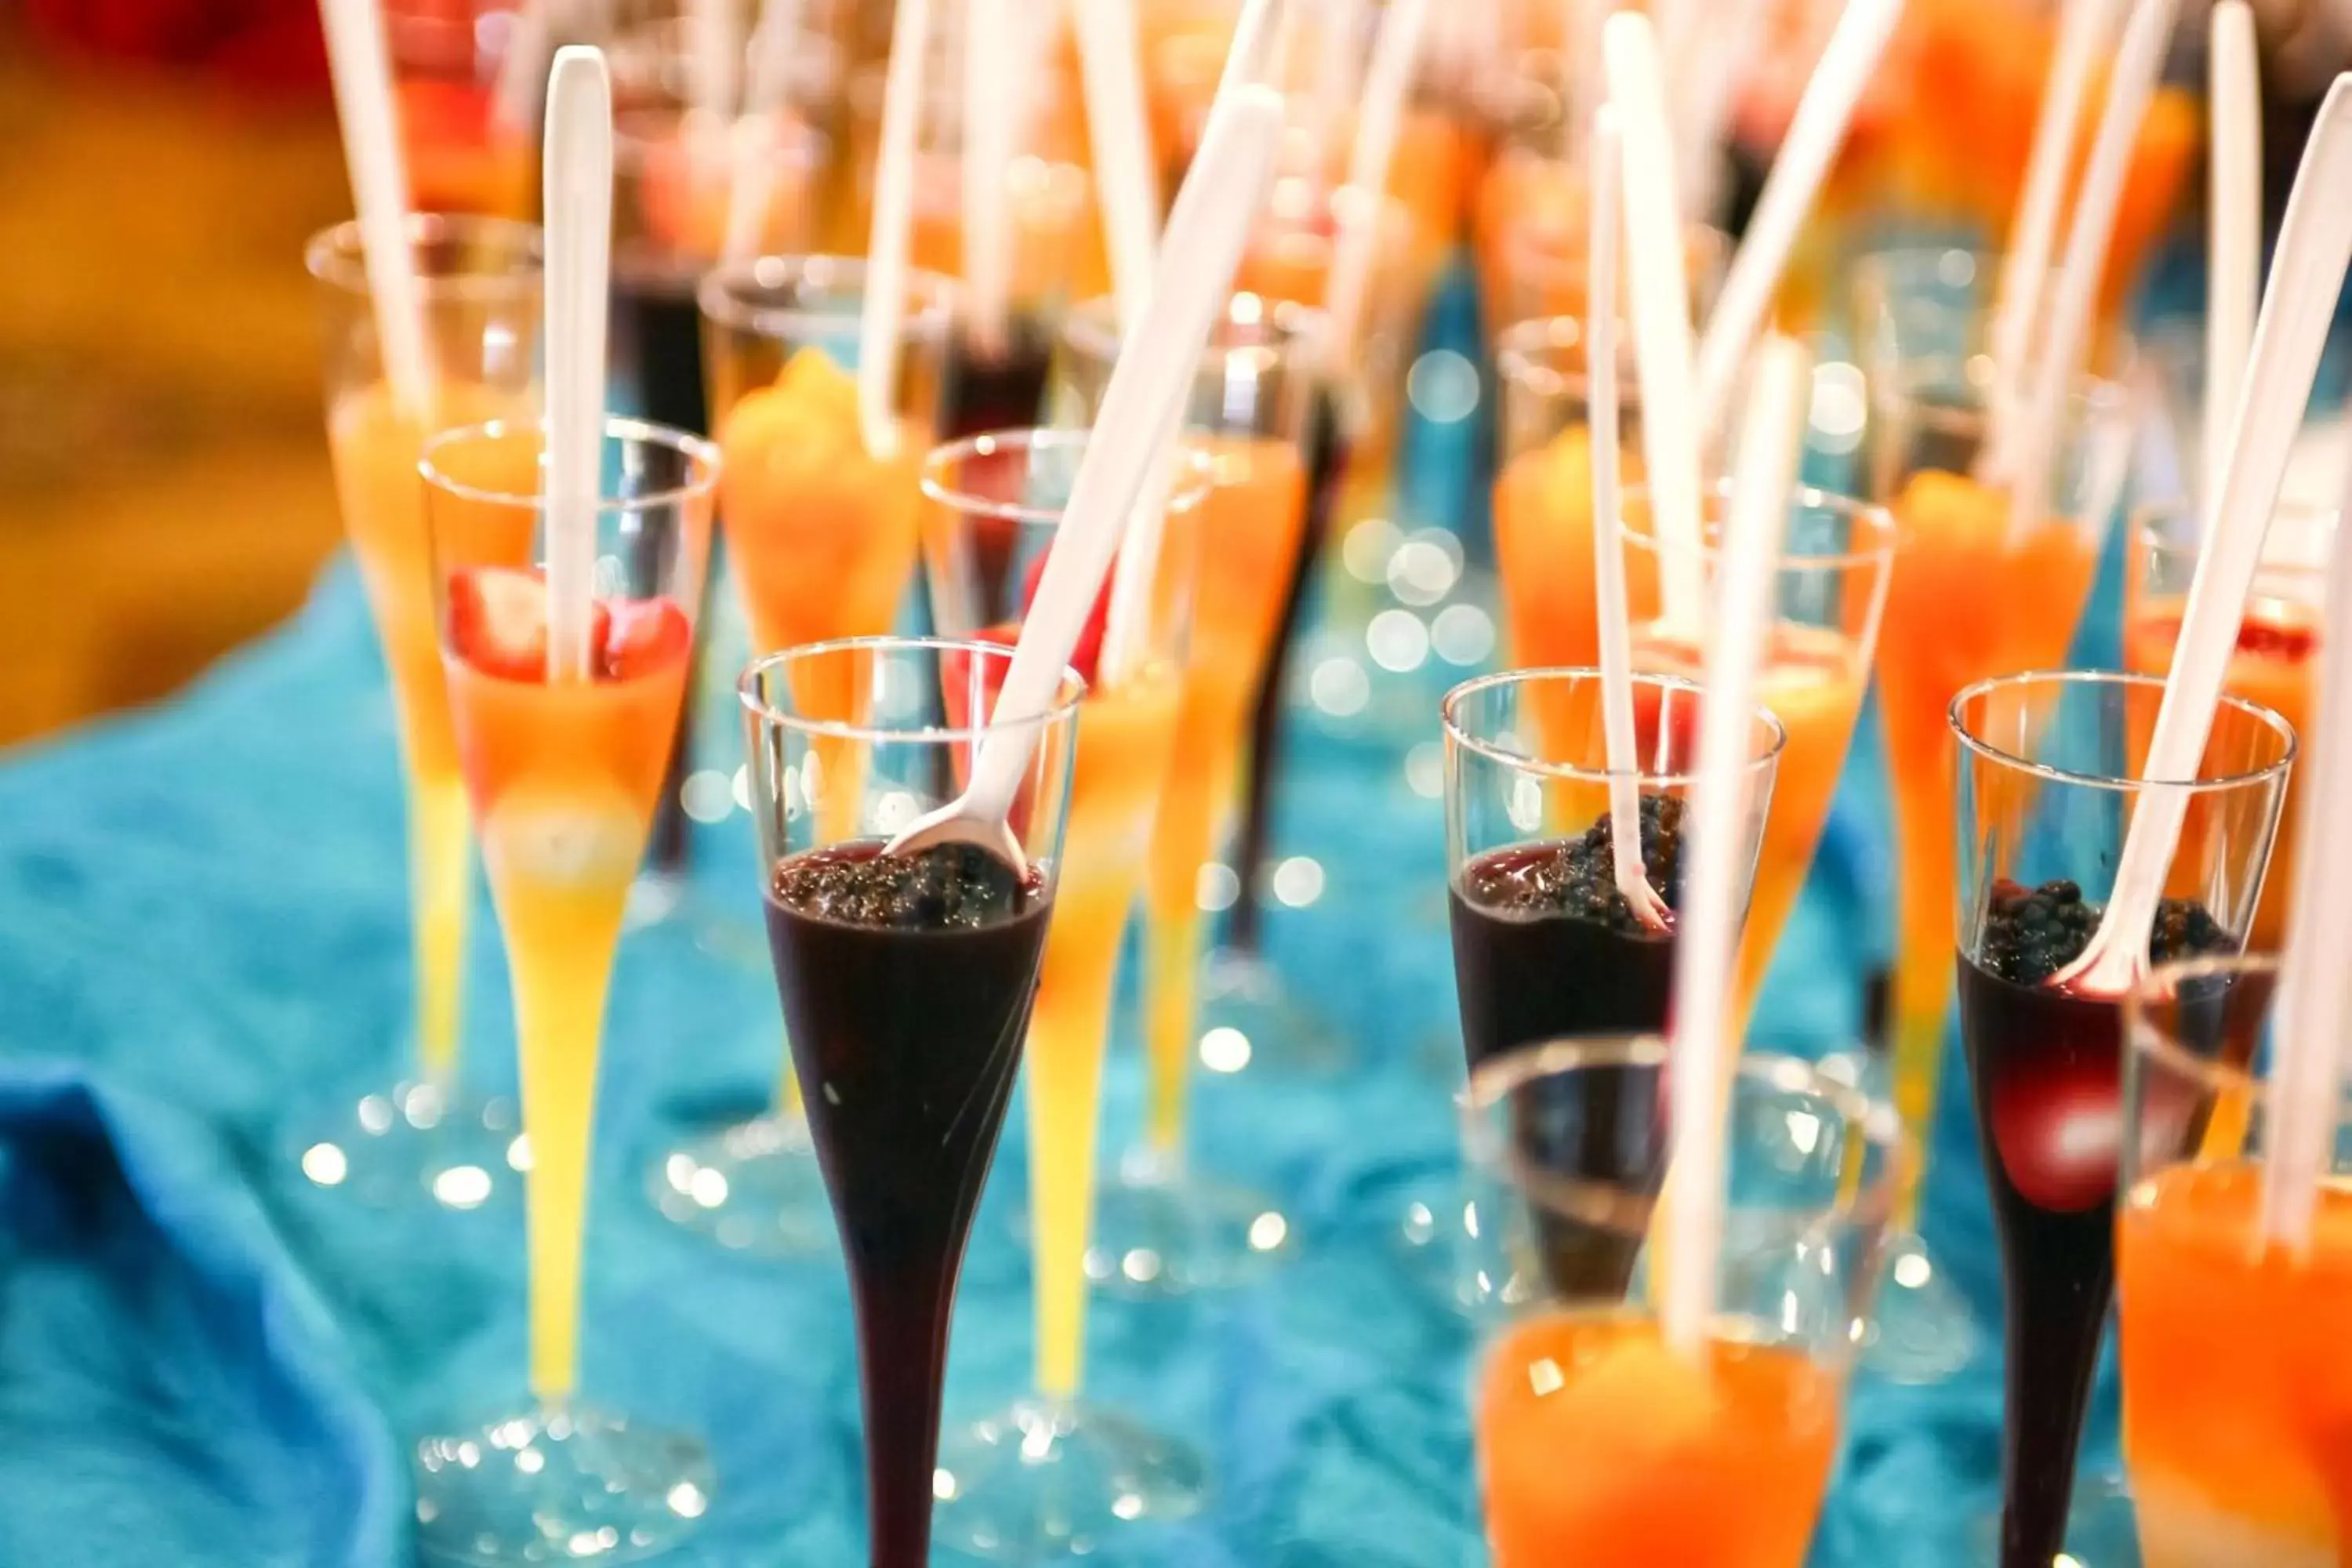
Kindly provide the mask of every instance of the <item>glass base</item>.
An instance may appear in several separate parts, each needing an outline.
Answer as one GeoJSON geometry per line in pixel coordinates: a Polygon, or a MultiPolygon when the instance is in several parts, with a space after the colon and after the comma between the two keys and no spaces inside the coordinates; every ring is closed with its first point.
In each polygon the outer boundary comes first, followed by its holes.
{"type": "Polygon", "coordinates": [[[521,1144],[519,1104],[511,1096],[480,1096],[461,1087],[427,1082],[404,1082],[364,1095],[331,1117],[322,1115],[297,1126],[292,1136],[292,1157],[311,1186],[383,1208],[413,1203],[419,1193],[451,1212],[472,1212],[520,1189],[527,1155],[521,1144]]]}
{"type": "Polygon", "coordinates": [[[1118,1176],[1100,1189],[1086,1269],[1094,1285],[1129,1300],[1160,1300],[1193,1293],[1237,1289],[1261,1279],[1295,1255],[1295,1228],[1277,1205],[1264,1194],[1210,1180],[1148,1151],[1132,1151],[1122,1162],[1118,1176]]]}
{"type": "Polygon", "coordinates": [[[1206,1492],[1205,1468],[1196,1452],[1118,1414],[1082,1405],[1027,1401],[946,1436],[938,1465],[933,1534],[941,1542],[992,1561],[1024,1563],[1087,1556],[1122,1526],[1181,1519],[1199,1511],[1206,1492]]]}
{"type": "Polygon", "coordinates": [[[1199,995],[1200,1059],[1225,1072],[1254,1070],[1270,1074],[1332,1075],[1348,1066],[1348,1049],[1337,1030],[1296,998],[1276,970],[1261,957],[1228,948],[1213,951],[1205,962],[1199,995]]]}
{"type": "Polygon", "coordinates": [[[668,1152],[647,1174],[647,1189],[656,1207],[673,1223],[710,1237],[728,1249],[770,1257],[804,1254],[826,1247],[835,1233],[832,1215],[804,1120],[772,1112],[701,1136],[668,1152]]]}
{"type": "Polygon", "coordinates": [[[1896,1237],[1890,1244],[1864,1352],[1864,1365],[1870,1373],[1893,1383],[1916,1385],[1942,1382],[1958,1373],[1977,1356],[1979,1334],[1967,1306],[1916,1234],[1896,1237]]]}
{"type": "MultiPolygon", "coordinates": [[[[2126,1481],[2120,1474],[2111,1472],[2078,1477],[2069,1511],[2064,1551],[2053,1560],[2053,1568],[2138,1568],[2141,1563],[2136,1515],[2126,1481]]],[[[1997,1508],[1975,1521],[1967,1543],[1969,1561],[1991,1563],[2000,1559],[2000,1515],[1997,1508]]]]}
{"type": "Polygon", "coordinates": [[[694,1531],[709,1505],[716,1484],[706,1447],[693,1436],[636,1426],[618,1415],[572,1407],[537,1409],[463,1435],[419,1442],[415,1455],[416,1512],[421,1554],[429,1561],[478,1564],[640,1561],[673,1548],[694,1531]]]}
{"type": "Polygon", "coordinates": [[[1406,1276],[1420,1296],[1440,1311],[1467,1317],[1473,1313],[1482,1298],[1475,1280],[1465,1276],[1465,1212],[1469,1198],[1458,1174],[1430,1173],[1409,1182],[1391,1211],[1397,1215],[1391,1234],[1406,1276]]]}

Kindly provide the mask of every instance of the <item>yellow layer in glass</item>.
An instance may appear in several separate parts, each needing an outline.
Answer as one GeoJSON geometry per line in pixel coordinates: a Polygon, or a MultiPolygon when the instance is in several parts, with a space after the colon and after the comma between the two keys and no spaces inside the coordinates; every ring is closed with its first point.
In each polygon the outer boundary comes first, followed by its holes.
{"type": "Polygon", "coordinates": [[[1115,689],[1090,691],[1083,703],[1062,865],[1026,1048],[1038,1391],[1052,1398],[1075,1396],[1082,1372],[1086,1290],[1084,1258],[1091,1229],[1102,1069],[1120,941],[1140,882],[1157,804],[1175,736],[1181,680],[1178,670],[1166,666],[1144,670],[1115,689]]]}
{"type": "Polygon", "coordinates": [[[1549,1311],[1514,1326],[1490,1348],[1476,1384],[1475,1411],[1487,1535],[1496,1568],[1794,1568],[1804,1559],[1835,1449],[1842,1388],[1832,1373],[1801,1353],[1722,1338],[1709,1342],[1703,1359],[1688,1358],[1664,1345],[1654,1321],[1617,1312],[1549,1311]]]}
{"type": "MultiPolygon", "coordinates": [[[[455,1073],[459,1037],[470,845],[436,620],[430,546],[418,464],[426,431],[401,414],[381,382],[339,398],[328,414],[331,453],[341,513],[389,668],[407,783],[417,1047],[427,1076],[444,1079],[455,1073]]],[[[435,429],[527,414],[529,397],[465,383],[445,383],[436,388],[435,429]]]]}
{"type": "Polygon", "coordinates": [[[1215,480],[1201,511],[1202,553],[1192,640],[1177,726],[1177,738],[1150,846],[1146,892],[1149,919],[1145,983],[1148,1136],[1155,1149],[1171,1152],[1181,1144],[1202,941],[1199,870],[1211,858],[1221,820],[1232,805],[1253,701],[1271,652],[1290,568],[1300,544],[1306,505],[1304,468],[1296,445],[1276,439],[1198,437],[1213,453],[1215,480]]]}
{"type": "Polygon", "coordinates": [[[2125,1447],[2138,1510],[2143,1560],[2153,1568],[2337,1568],[2352,1540],[2352,1362],[2343,1352],[2352,1323],[2352,1188],[2335,1179],[2323,1186],[2308,1249],[2301,1255],[2259,1239],[2262,1168],[2235,1161],[2213,1165],[2176,1167],[2135,1186],[2118,1209],[2117,1262],[2125,1447]]]}
{"type": "Polygon", "coordinates": [[[682,658],[635,680],[549,686],[488,677],[452,657],[448,677],[465,775],[509,956],[515,1000],[524,1127],[532,1157],[527,1187],[531,1387],[544,1400],[570,1393],[576,1373],[582,1247],[603,1012],[627,896],[642,858],[681,706],[688,663],[682,658]]]}

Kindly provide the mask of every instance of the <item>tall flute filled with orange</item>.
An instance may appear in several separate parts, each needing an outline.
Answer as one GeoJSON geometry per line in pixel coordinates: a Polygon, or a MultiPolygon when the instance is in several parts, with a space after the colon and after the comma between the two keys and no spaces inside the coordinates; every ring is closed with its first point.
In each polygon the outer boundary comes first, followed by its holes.
{"type": "Polygon", "coordinates": [[[481,1432],[428,1441],[419,1448],[419,1512],[434,1551],[515,1554],[544,1537],[578,1542],[663,1543],[693,1530],[712,1492],[712,1474],[700,1440],[584,1404],[577,1397],[583,1265],[604,1007],[629,893],[645,856],[687,684],[718,476],[717,450],[696,437],[633,421],[604,422],[583,643],[565,659],[567,624],[553,592],[550,508],[540,489],[550,441],[542,423],[497,422],[442,433],[426,445],[423,464],[436,605],[460,772],[509,954],[528,1161],[529,1407],[481,1432]]]}
{"type": "Polygon", "coordinates": [[[1730,1093],[1727,1237],[1706,1337],[1695,1350],[1669,1343],[1651,1306],[1627,1291],[1633,1257],[1663,1239],[1667,1047],[1654,1036],[1563,1040],[1497,1056],[1472,1075],[1464,1129],[1482,1221],[1473,1246],[1486,1331],[1470,1394],[1486,1536],[1496,1568],[1797,1568],[1804,1560],[1837,1447],[1845,1390],[1903,1156],[1891,1110],[1794,1060],[1753,1051],[1743,1057],[1730,1093]],[[1821,1136],[1799,1151],[1784,1131],[1801,1116],[1821,1136]]]}
{"type": "MultiPolygon", "coordinates": [[[[1103,1071],[1120,955],[1178,731],[1201,553],[1198,525],[1212,468],[1202,452],[1181,452],[1156,534],[1136,521],[1073,656],[1073,669],[1087,682],[1065,823],[1065,858],[1024,1047],[1034,1330],[1034,1381],[1028,1395],[947,1437],[938,1468],[954,1479],[934,1512],[940,1535],[979,1552],[1070,1552],[1139,1520],[1181,1517],[1200,1506],[1204,1469],[1196,1453],[1127,1414],[1080,1402],[1103,1071]]],[[[982,436],[935,448],[924,466],[923,568],[933,624],[943,636],[1014,646],[1062,528],[1066,500],[1089,441],[1084,433],[1024,429],[982,436]]]]}
{"type": "Polygon", "coordinates": [[[460,1038],[473,852],[435,621],[435,592],[418,458],[428,434],[451,426],[527,415],[536,408],[542,276],[541,231],[500,219],[415,215],[405,230],[418,287],[427,376],[420,407],[397,394],[386,368],[358,222],[315,235],[305,255],[324,308],[325,386],[330,448],[342,521],[389,670],[394,724],[406,783],[413,979],[412,1066],[399,1084],[384,1084],[299,1127],[302,1169],[314,1184],[379,1203],[428,1192],[457,1207],[477,1206],[509,1171],[505,1149],[515,1134],[512,1102],[468,1094],[460,1084],[460,1038]]]}
{"type": "MultiPolygon", "coordinates": [[[[1200,507],[1201,574],[1170,771],[1146,857],[1143,1002],[1147,1079],[1144,1141],[1101,1197],[1097,1247],[1113,1260],[1150,1255],[1149,1268],[1112,1270],[1119,1289],[1133,1293],[1177,1292],[1232,1282],[1287,1251],[1287,1226],[1268,1199],[1208,1177],[1187,1160],[1187,1131],[1206,936],[1201,890],[1223,832],[1235,821],[1253,703],[1270,664],[1289,574],[1305,531],[1308,495],[1306,446],[1325,330],[1320,312],[1240,293],[1213,333],[1197,372],[1186,418],[1187,439],[1207,455],[1212,488],[1200,507]]],[[[1115,310],[1107,300],[1081,308],[1064,329],[1067,378],[1078,404],[1090,413],[1099,405],[1119,343],[1115,310]]]]}

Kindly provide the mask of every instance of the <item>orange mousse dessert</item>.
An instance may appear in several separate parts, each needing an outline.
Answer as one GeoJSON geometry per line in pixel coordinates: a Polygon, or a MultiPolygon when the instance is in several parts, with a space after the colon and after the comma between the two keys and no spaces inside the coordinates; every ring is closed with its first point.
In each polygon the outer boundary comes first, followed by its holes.
{"type": "Polygon", "coordinates": [[[1915,473],[1891,504],[1900,533],[1876,664],[1898,851],[1900,915],[1894,1022],[1896,1108],[1914,1133],[1932,1125],[1933,1100],[1952,981],[1952,912],[1956,903],[1955,766],[1948,709],[1963,687],[1997,674],[2062,668],[2095,574],[2097,530],[2055,516],[2013,537],[2009,494],[1954,473],[1930,469],[1915,473]]]}
{"type": "Polygon", "coordinates": [[[520,218],[531,216],[536,163],[531,132],[502,124],[493,113],[489,89],[471,82],[411,79],[395,86],[395,114],[402,136],[413,211],[520,218]]]}
{"type": "Polygon", "coordinates": [[[1476,1384],[1475,1415],[1487,1536],[1496,1568],[1793,1568],[1803,1563],[1835,1451],[1842,1389],[1834,1373],[1801,1352],[1718,1337],[1695,1360],[1666,1346],[1654,1321],[1617,1312],[1550,1311],[1516,1325],[1492,1346],[1476,1384]]]}
{"type": "Polygon", "coordinates": [[[667,598],[600,600],[593,605],[589,679],[550,682],[545,584],[536,571],[485,565],[455,572],[447,586],[446,671],[459,755],[513,974],[523,1108],[532,1156],[528,1190],[532,1389],[543,1398],[562,1398],[574,1385],[582,1248],[602,1018],[628,893],[643,857],[678,720],[693,640],[688,613],[667,598]]]}
{"type": "Polygon", "coordinates": [[[2352,1548],[2352,1364],[2343,1352],[2352,1323],[2352,1190],[2340,1176],[2323,1179],[2307,1247],[2300,1252],[2260,1237],[2262,1167],[2235,1160],[2171,1168],[2134,1186],[2120,1206],[2116,1237],[2124,1444],[2137,1514],[2142,1559],[2149,1568],[2341,1568],[2352,1548]]]}

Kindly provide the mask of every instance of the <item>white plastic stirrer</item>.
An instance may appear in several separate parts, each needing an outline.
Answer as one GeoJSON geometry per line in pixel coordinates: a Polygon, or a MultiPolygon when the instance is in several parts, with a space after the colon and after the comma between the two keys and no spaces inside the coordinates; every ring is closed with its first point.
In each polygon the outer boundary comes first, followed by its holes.
{"type": "Polygon", "coordinates": [[[393,103],[391,78],[381,16],[373,0],[320,0],[322,16],[349,174],[359,219],[364,266],[384,377],[397,408],[409,418],[423,422],[432,411],[434,380],[423,318],[423,296],[405,222],[408,191],[393,103]]]}
{"type": "MultiPolygon", "coordinates": [[[[2329,575],[2325,625],[2331,630],[2323,650],[2311,732],[2302,737],[2301,866],[2281,972],[2272,1068],[2264,1091],[2268,1146],[2263,1195],[2263,1235],[2298,1250],[2307,1245],[2319,1179],[2328,1167],[2342,1103],[2347,1030],[2352,1030],[2352,975],[2343,963],[2344,933],[2352,928],[2352,833],[2328,830],[2352,814],[2352,551],[2337,549],[2329,575]]],[[[2352,483],[2347,484],[2345,506],[2352,510],[2352,483]]]]}
{"type": "Polygon", "coordinates": [[[1007,177],[1016,149],[1015,105],[1021,102],[1020,56],[1013,36],[1013,18],[1006,0],[965,0],[962,45],[961,184],[963,272],[970,314],[967,324],[979,349],[992,356],[1003,353],[1007,344],[1013,288],[1013,233],[1007,177]]]}
{"type": "MultiPolygon", "coordinates": [[[[2048,499],[2049,480],[2070,395],[2082,360],[2137,134],[2155,91],[2180,0],[2135,0],[2110,76],[2107,100],[2092,145],[2047,321],[2034,328],[2044,346],[2034,367],[2031,395],[2012,432],[2015,464],[2004,472],[2014,479],[2010,537],[2021,540],[2041,523],[2048,499]]],[[[2011,456],[2008,441],[1988,442],[1990,460],[2005,463],[2011,456]]]]}
{"type": "Polygon", "coordinates": [[[1428,10],[1429,0],[1391,0],[1381,21],[1367,76],[1347,174],[1347,185],[1357,199],[1339,217],[1341,228],[1328,279],[1325,304],[1331,329],[1335,374],[1347,374],[1367,304],[1387,198],[1389,179],[1428,10]]]}
{"type": "Polygon", "coordinates": [[[1774,336],[1759,348],[1753,389],[1738,450],[1718,579],[1717,633],[1708,647],[1695,786],[1674,972],[1669,1098],[1671,1193],[1665,1206],[1664,1331],[1669,1344],[1688,1354],[1702,1350],[1712,1314],[1726,1201],[1725,1134],[1731,1066],[1738,1053],[1730,993],[1742,904],[1743,818],[1751,809],[1748,764],[1759,661],[1772,615],[1777,566],[1795,474],[1799,422],[1807,412],[1811,371],[1807,351],[1793,340],[1774,336]]]}
{"type": "MultiPolygon", "coordinates": [[[[1622,554],[1622,489],[1619,467],[1620,414],[1615,312],[1606,307],[1591,310],[1587,320],[1594,562],[1612,867],[1616,887],[1641,922],[1655,931],[1667,926],[1667,907],[1647,881],[1641,840],[1638,742],[1632,690],[1631,638],[1622,554]]],[[[1589,204],[1590,295],[1598,301],[1614,299],[1621,250],[1620,195],[1622,137],[1613,110],[1605,106],[1596,114],[1591,131],[1591,177],[1589,204]]]]}
{"type": "Polygon", "coordinates": [[[1147,321],[1122,345],[1064,510],[1062,522],[965,791],[950,804],[921,817],[892,840],[887,852],[900,853],[948,842],[973,843],[1025,869],[1024,857],[1006,821],[1036,742],[1034,721],[1048,710],[1150,466],[1160,454],[1171,405],[1185,396],[1272,175],[1284,114],[1283,97],[1270,87],[1247,83],[1219,94],[1171,219],[1160,280],[1147,321]]]}
{"type": "Polygon", "coordinates": [[[1317,73],[1310,102],[1316,146],[1329,149],[1348,117],[1349,106],[1356,103],[1361,80],[1361,40],[1367,12],[1367,0],[1319,0],[1315,36],[1317,73]]]}
{"type": "Polygon", "coordinates": [[[928,48],[931,0],[898,0],[894,15],[875,178],[875,196],[861,311],[857,385],[861,430],[867,456],[881,461],[896,456],[900,437],[894,405],[899,347],[904,326],[912,217],[914,162],[920,119],[924,65],[928,48]]]}
{"type": "Polygon", "coordinates": [[[1612,16],[1603,30],[1607,79],[1623,139],[1623,192],[1644,450],[1660,563],[1663,622],[1671,635],[1698,639],[1704,631],[1703,508],[1699,428],[1693,416],[1690,300],[1670,128],[1655,34],[1646,15],[1629,11],[1612,16]]]}
{"type": "MultiPolygon", "coordinates": [[[[1560,23],[1563,44],[1561,51],[1562,76],[1559,85],[1566,110],[1563,120],[1570,135],[1577,127],[1590,128],[1606,98],[1602,37],[1606,20],[1615,8],[1613,0],[1563,0],[1560,23]]],[[[1572,161],[1580,154],[1572,143],[1564,150],[1572,161]]]]}
{"type": "Polygon", "coordinates": [[[2047,288],[2047,275],[2057,240],[2080,122],[2098,56],[2114,34],[2122,0],[2063,0],[2055,47],[1998,284],[1988,340],[1996,380],[1990,400],[1993,423],[1985,446],[1991,455],[2011,442],[2030,373],[2031,351],[2047,288]]]}
{"type": "Polygon", "coordinates": [[[782,119],[789,106],[793,49],[800,37],[803,0],[762,0],[752,37],[740,117],[734,126],[726,225],[721,258],[730,264],[749,260],[757,251],[775,197],[782,119]]]}
{"type": "Polygon", "coordinates": [[[2243,381],[2261,292],[2260,271],[2263,189],[2261,92],[2254,15],[2247,0],[2216,0],[2210,28],[2209,275],[2201,481],[2210,496],[2226,465],[2228,439],[2243,381]]]}
{"type": "Polygon", "coordinates": [[[1097,198],[1102,208],[1114,292],[1122,331],[1132,331],[1148,306],[1159,241],[1159,187],[1141,74],[1140,44],[1133,0],[1073,0],[1084,99],[1096,169],[1097,198]]]}
{"type": "Polygon", "coordinates": [[[569,46],[558,51],[551,72],[544,149],[546,424],[545,484],[548,677],[551,682],[585,680],[591,672],[591,633],[604,412],[614,162],[610,79],[604,54],[595,47],[569,46]]]}
{"type": "Polygon", "coordinates": [[[719,145],[719,132],[734,115],[743,50],[736,0],[687,0],[682,25],[687,44],[686,74],[688,149],[695,156],[706,156],[719,145]]]}
{"type": "Polygon", "coordinates": [[[1295,8],[1290,0],[1242,0],[1218,88],[1219,97],[1248,82],[1265,81],[1280,83],[1279,68],[1295,8]]]}
{"type": "MultiPolygon", "coordinates": [[[[2352,72],[2337,79],[2319,111],[2286,211],[2276,261],[2257,324],[2250,371],[2217,500],[2209,503],[2206,534],[2142,774],[2147,780],[2184,780],[2196,775],[2263,546],[2347,271],[2352,265],[2352,72]]],[[[2118,863],[2113,894],[2091,944],[2052,984],[2095,994],[2121,995],[2145,968],[2148,936],[2188,806],[2185,791],[2147,791],[2136,808],[2118,863]]]]}
{"type": "Polygon", "coordinates": [[[1695,374],[1696,416],[1702,441],[1713,441],[1726,415],[1755,335],[1763,323],[1800,234],[1847,133],[1852,119],[1901,17],[1905,0],[1852,0],[1843,11],[1800,101],[1697,348],[1695,374]]]}

